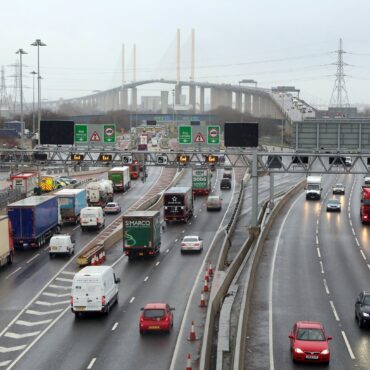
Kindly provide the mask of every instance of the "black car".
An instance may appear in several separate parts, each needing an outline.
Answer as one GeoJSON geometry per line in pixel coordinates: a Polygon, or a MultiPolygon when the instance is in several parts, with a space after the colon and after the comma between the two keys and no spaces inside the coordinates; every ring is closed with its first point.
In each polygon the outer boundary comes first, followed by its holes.
{"type": "Polygon", "coordinates": [[[363,327],[370,322],[370,292],[362,291],[359,295],[356,300],[355,307],[355,317],[357,321],[358,319],[358,325],[361,329],[363,327]]]}
{"type": "Polygon", "coordinates": [[[220,189],[231,189],[231,180],[228,178],[224,178],[222,179],[221,180],[220,185],[220,189]]]}

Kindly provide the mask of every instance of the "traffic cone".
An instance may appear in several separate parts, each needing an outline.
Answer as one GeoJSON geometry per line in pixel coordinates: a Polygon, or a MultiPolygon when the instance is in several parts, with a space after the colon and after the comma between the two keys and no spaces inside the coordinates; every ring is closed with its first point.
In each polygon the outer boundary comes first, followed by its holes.
{"type": "Polygon", "coordinates": [[[191,354],[189,353],[187,357],[186,370],[192,370],[192,366],[191,362],[192,362],[191,358],[191,354]]]}
{"type": "Polygon", "coordinates": [[[211,262],[209,265],[208,271],[208,275],[211,277],[212,277],[214,272],[213,269],[211,262]]]}
{"type": "Polygon", "coordinates": [[[99,264],[103,263],[103,255],[101,251],[99,254],[99,264]]]}
{"type": "Polygon", "coordinates": [[[196,341],[197,339],[197,338],[194,327],[194,321],[192,321],[191,325],[191,329],[188,339],[190,341],[196,341]]]}
{"type": "Polygon", "coordinates": [[[105,250],[102,251],[103,257],[103,263],[106,259],[106,257],[105,250]]]}
{"type": "Polygon", "coordinates": [[[206,307],[206,304],[203,291],[201,293],[201,299],[199,305],[199,307],[206,307]]]}
{"type": "Polygon", "coordinates": [[[206,292],[208,292],[209,291],[208,282],[209,281],[205,280],[204,283],[203,291],[206,292]]]}
{"type": "Polygon", "coordinates": [[[206,273],[204,279],[205,281],[209,282],[209,277],[208,273],[206,273]]]}
{"type": "Polygon", "coordinates": [[[94,255],[91,260],[91,265],[94,266],[96,265],[96,262],[95,255],[94,255]]]}

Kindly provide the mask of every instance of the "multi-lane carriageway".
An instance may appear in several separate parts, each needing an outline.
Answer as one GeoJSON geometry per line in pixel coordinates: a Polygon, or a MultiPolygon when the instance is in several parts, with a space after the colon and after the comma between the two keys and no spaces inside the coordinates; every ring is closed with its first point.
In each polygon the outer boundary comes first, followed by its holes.
{"type": "Polygon", "coordinates": [[[303,192],[291,199],[274,225],[266,242],[258,269],[253,292],[251,315],[249,321],[246,347],[245,369],[300,369],[308,366],[293,364],[290,357],[288,334],[294,322],[300,320],[319,321],[323,323],[327,331],[334,339],[330,342],[331,350],[331,363],[328,367],[336,370],[363,369],[370,369],[370,329],[360,329],[354,317],[354,306],[355,300],[360,291],[370,289],[370,230],[368,225],[362,225],[359,214],[360,194],[363,177],[359,175],[329,175],[323,177],[323,201],[306,201],[303,192]],[[326,213],[326,200],[332,197],[332,185],[340,181],[346,186],[346,195],[333,197],[340,198],[342,205],[342,213],[326,213]]]}
{"type": "MultiPolygon", "coordinates": [[[[233,201],[234,191],[223,191],[223,212],[206,213],[204,196],[196,199],[195,206],[195,216],[188,225],[167,225],[162,236],[161,255],[155,259],[129,263],[122,253],[121,242],[108,251],[106,264],[113,265],[117,275],[121,278],[119,303],[110,313],[108,317],[94,316],[76,320],[69,309],[70,284],[77,268],[74,260],[49,259],[46,249],[18,253],[14,265],[0,270],[0,368],[9,369],[150,369],[185,369],[187,353],[199,354],[200,341],[189,343],[186,338],[189,330],[188,323],[195,318],[198,323],[197,331],[201,332],[203,311],[198,307],[187,304],[194,292],[194,287],[199,280],[205,260],[215,260],[218,256],[208,252],[217,230],[227,223],[227,208],[233,201]],[[148,302],[156,300],[166,301],[176,308],[174,330],[170,335],[151,335],[140,337],[138,328],[139,309],[148,302]],[[199,234],[204,238],[205,250],[201,255],[180,255],[179,242],[185,234],[199,234]]],[[[160,175],[160,169],[150,169],[147,183],[137,182],[129,192],[116,198],[125,211],[153,186],[160,175]]],[[[92,238],[97,237],[96,233],[81,233],[78,227],[64,229],[75,234],[77,251],[82,249],[92,238]]],[[[299,180],[295,175],[276,175],[275,184],[281,190],[286,189],[299,180]]],[[[250,188],[248,184],[245,198],[246,206],[241,215],[241,229],[248,225],[250,218],[246,217],[250,212],[250,188]]],[[[269,193],[268,178],[264,177],[260,181],[260,199],[266,199],[269,193]]],[[[214,193],[219,193],[219,182],[222,172],[217,170],[213,178],[214,193]]],[[[178,185],[191,185],[191,175],[188,169],[178,185]]],[[[112,223],[117,216],[107,216],[112,223]]]]}

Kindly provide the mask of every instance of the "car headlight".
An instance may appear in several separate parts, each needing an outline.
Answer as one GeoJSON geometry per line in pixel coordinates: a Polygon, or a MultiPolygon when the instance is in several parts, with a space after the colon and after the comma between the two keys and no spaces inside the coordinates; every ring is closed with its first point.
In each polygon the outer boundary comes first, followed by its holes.
{"type": "Polygon", "coordinates": [[[299,348],[295,348],[295,352],[301,354],[305,353],[299,348]]]}
{"type": "Polygon", "coordinates": [[[322,351],[321,354],[322,355],[328,355],[329,354],[329,350],[327,349],[326,349],[322,351]]]}
{"type": "Polygon", "coordinates": [[[367,317],[369,317],[370,316],[369,313],[363,312],[362,311],[362,316],[367,317]]]}

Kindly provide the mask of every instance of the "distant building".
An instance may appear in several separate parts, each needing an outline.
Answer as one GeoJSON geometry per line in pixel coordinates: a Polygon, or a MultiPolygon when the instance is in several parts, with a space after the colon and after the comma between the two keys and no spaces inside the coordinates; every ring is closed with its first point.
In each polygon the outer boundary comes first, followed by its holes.
{"type": "Polygon", "coordinates": [[[147,112],[156,112],[160,110],[161,104],[161,98],[158,96],[142,96],[141,99],[141,110],[147,112]]]}

